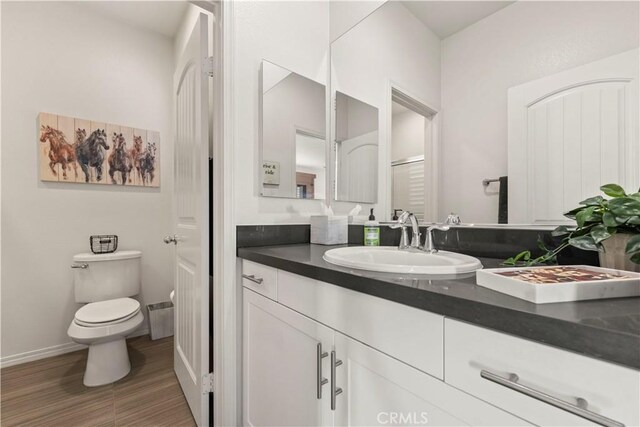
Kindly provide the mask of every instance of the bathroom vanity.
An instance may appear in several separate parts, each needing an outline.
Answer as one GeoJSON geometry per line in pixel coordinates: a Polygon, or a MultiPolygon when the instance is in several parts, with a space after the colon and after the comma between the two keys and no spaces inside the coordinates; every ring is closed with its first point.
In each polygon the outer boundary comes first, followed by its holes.
{"type": "MultiPolygon", "coordinates": [[[[578,425],[632,426],[640,424],[640,298],[537,305],[476,286],[474,274],[437,279],[352,270],[327,263],[322,257],[331,246],[302,244],[238,249],[238,256],[242,258],[243,330],[243,424],[248,425],[578,425]]],[[[498,260],[481,259],[487,268],[498,260]]]]}

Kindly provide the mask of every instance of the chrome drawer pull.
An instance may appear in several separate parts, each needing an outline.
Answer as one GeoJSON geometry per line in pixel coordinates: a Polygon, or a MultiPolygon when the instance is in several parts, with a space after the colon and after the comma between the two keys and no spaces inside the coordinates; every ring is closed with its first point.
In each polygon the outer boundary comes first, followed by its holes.
{"type": "Polygon", "coordinates": [[[588,402],[584,399],[578,398],[578,406],[519,383],[519,378],[517,374],[510,374],[508,379],[486,370],[481,370],[480,375],[483,378],[528,396],[578,416],[602,426],[609,427],[624,427],[624,424],[587,410],[588,402]]]}
{"type": "Polygon", "coordinates": [[[262,284],[263,282],[263,278],[257,278],[253,275],[250,275],[242,274],[242,277],[251,281],[257,284],[262,284]]]}
{"type": "Polygon", "coordinates": [[[343,362],[336,358],[336,354],[334,350],[331,353],[331,410],[335,411],[336,407],[336,396],[343,392],[342,388],[336,387],[336,367],[340,366],[343,362]]]}
{"type": "Polygon", "coordinates": [[[317,365],[317,399],[322,399],[322,386],[328,383],[328,379],[324,378],[322,375],[322,359],[328,356],[328,353],[322,351],[322,344],[318,342],[317,347],[316,361],[317,365]]]}

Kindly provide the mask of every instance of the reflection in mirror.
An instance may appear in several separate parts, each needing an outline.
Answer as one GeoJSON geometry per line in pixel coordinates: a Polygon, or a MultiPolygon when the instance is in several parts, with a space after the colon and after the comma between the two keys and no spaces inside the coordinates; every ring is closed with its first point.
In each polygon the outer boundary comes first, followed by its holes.
{"type": "Polygon", "coordinates": [[[377,202],[378,158],[378,109],[350,96],[336,91],[336,135],[335,139],[336,165],[336,200],[365,203],[373,203],[377,202]]]}
{"type": "Polygon", "coordinates": [[[326,182],[326,144],[325,131],[326,125],[325,86],[270,62],[262,61],[262,104],[261,189],[261,196],[310,199],[324,199],[326,182]]]}
{"type": "MultiPolygon", "coordinates": [[[[576,207],[580,201],[598,194],[600,185],[616,182],[632,193],[640,187],[640,153],[638,99],[640,23],[638,19],[640,2],[580,1],[567,2],[481,1],[388,1],[335,40],[331,46],[331,92],[343,91],[376,107],[380,112],[379,169],[366,172],[373,182],[379,177],[380,187],[376,189],[379,219],[390,220],[394,209],[410,210],[426,222],[443,222],[452,211],[466,224],[552,225],[568,221],[562,214],[576,207]],[[397,100],[393,90],[398,90],[432,110],[432,115],[397,100]]],[[[341,181],[339,163],[337,200],[354,200],[341,181]]],[[[339,115],[333,128],[341,136],[339,115]]],[[[376,196],[370,193],[366,200],[376,200],[376,196]]]]}
{"type": "Polygon", "coordinates": [[[324,136],[313,135],[299,130],[296,134],[296,197],[306,199],[325,199],[325,186],[326,172],[325,159],[326,155],[325,146],[325,140],[324,136]]]}

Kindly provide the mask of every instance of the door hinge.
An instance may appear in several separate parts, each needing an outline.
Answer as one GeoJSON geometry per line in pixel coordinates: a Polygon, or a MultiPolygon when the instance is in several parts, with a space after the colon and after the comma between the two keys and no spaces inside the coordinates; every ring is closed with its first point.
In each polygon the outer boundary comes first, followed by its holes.
{"type": "Polygon", "coordinates": [[[215,382],[214,379],[214,375],[213,373],[209,373],[205,375],[203,375],[202,382],[202,392],[203,394],[212,393],[214,392],[214,386],[215,382]]]}
{"type": "Polygon", "coordinates": [[[207,74],[210,78],[214,76],[214,59],[211,55],[210,57],[205,58],[203,65],[203,72],[207,74]]]}

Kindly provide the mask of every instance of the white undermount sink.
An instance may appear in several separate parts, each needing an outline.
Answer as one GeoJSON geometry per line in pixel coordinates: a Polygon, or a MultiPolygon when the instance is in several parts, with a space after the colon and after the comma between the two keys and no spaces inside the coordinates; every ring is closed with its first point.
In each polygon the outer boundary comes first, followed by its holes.
{"type": "Polygon", "coordinates": [[[326,252],[323,257],[325,261],[340,266],[370,271],[390,273],[423,274],[457,274],[473,272],[482,268],[481,262],[476,258],[466,255],[445,251],[440,251],[436,253],[431,253],[415,250],[400,250],[396,247],[375,247],[347,247],[332,249],[326,252]]]}

